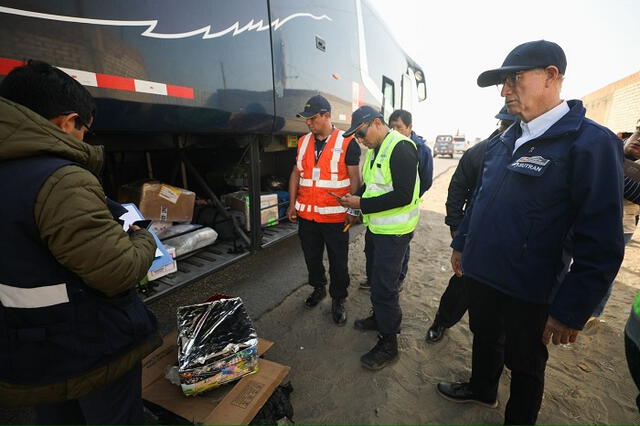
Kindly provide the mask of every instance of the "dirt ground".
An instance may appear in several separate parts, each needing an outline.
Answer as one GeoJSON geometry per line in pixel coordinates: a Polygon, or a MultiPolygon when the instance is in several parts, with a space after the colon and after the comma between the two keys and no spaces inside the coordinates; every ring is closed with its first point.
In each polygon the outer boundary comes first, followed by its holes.
{"type": "MultiPolygon", "coordinates": [[[[260,336],[276,342],[266,357],[292,367],[289,377],[294,387],[292,398],[296,423],[488,423],[501,424],[508,395],[510,375],[506,368],[500,384],[498,409],[490,409],[471,404],[456,404],[445,400],[436,393],[435,386],[438,381],[467,380],[470,373],[472,333],[468,330],[468,316],[447,332],[443,340],[436,344],[427,344],[424,339],[450,275],[449,229],[444,225],[446,192],[453,168],[436,180],[423,199],[421,220],[412,242],[409,272],[400,300],[403,311],[402,332],[399,337],[400,355],[398,362],[378,372],[367,371],[360,366],[359,357],[376,343],[376,332],[361,332],[353,328],[353,320],[369,315],[369,292],[357,289],[357,283],[365,279],[364,232],[351,242],[349,264],[352,283],[347,304],[349,319],[347,326],[340,328],[331,323],[329,297],[313,310],[304,309],[303,302],[312,289],[306,286],[290,295],[277,307],[261,317],[256,326],[260,336]]],[[[580,334],[577,343],[550,347],[550,356],[546,372],[546,387],[538,424],[578,423],[639,424],[640,420],[634,401],[637,392],[628,372],[624,354],[623,331],[633,297],[640,288],[640,231],[627,248],[626,256],[601,322],[591,335],[580,334]]]]}

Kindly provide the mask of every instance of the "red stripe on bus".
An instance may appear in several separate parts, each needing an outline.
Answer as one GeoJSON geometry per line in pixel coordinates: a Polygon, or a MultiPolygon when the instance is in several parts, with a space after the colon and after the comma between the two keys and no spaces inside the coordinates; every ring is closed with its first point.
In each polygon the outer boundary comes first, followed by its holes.
{"type": "Polygon", "coordinates": [[[11,59],[4,58],[0,58],[0,75],[6,75],[10,72],[15,68],[24,65],[25,63],[24,61],[20,61],[11,59]]]}
{"type": "Polygon", "coordinates": [[[121,90],[130,91],[135,92],[135,86],[134,79],[104,74],[96,73],[97,85],[101,88],[105,88],[121,90]]]}
{"type": "Polygon", "coordinates": [[[167,95],[169,96],[190,99],[194,99],[195,97],[193,88],[186,87],[167,84],[167,95]]]}

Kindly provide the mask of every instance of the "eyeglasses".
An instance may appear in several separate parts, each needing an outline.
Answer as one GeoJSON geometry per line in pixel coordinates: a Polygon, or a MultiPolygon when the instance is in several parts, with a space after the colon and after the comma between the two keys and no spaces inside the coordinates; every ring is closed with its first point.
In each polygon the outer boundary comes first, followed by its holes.
{"type": "Polygon", "coordinates": [[[366,136],[370,127],[371,123],[369,123],[366,125],[366,129],[364,126],[357,130],[354,135],[356,139],[364,139],[366,136]]]}
{"type": "Polygon", "coordinates": [[[522,79],[522,76],[525,71],[517,71],[519,72],[510,73],[504,76],[504,77],[501,82],[499,82],[496,86],[500,89],[502,89],[505,85],[509,87],[514,88],[518,82],[522,79]]]}
{"type": "Polygon", "coordinates": [[[86,129],[85,135],[92,135],[93,133],[91,129],[91,128],[92,127],[84,122],[76,111],[66,111],[59,114],[62,115],[77,114],[75,118],[76,122],[76,123],[80,125],[79,127],[77,126],[75,127],[79,130],[84,126],[86,129]]]}

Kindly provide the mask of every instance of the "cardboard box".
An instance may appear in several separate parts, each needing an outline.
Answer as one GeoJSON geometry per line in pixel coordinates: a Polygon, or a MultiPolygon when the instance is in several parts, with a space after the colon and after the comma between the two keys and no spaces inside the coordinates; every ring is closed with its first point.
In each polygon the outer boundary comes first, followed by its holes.
{"type": "MultiPolygon", "coordinates": [[[[261,194],[261,226],[273,226],[278,224],[278,201],[277,194],[273,193],[261,194]]],[[[226,203],[231,209],[243,212],[245,215],[247,226],[247,230],[251,230],[250,223],[250,205],[248,193],[245,191],[240,191],[227,194],[224,197],[226,203]]]]}
{"type": "Polygon", "coordinates": [[[195,200],[195,193],[187,190],[175,187],[158,182],[148,182],[144,183],[135,183],[123,186],[120,190],[119,202],[132,202],[136,204],[143,215],[146,219],[158,221],[177,222],[190,222],[192,219],[195,200]]]}
{"type": "MultiPolygon", "coordinates": [[[[289,372],[290,367],[260,358],[257,372],[236,382],[225,385],[199,395],[189,397],[184,395],[180,387],[172,384],[165,378],[165,368],[177,364],[177,348],[176,343],[177,333],[173,332],[165,337],[163,345],[143,360],[142,381],[142,395],[144,400],[149,401],[166,409],[194,423],[213,424],[247,424],[251,421],[289,372]]],[[[258,355],[262,356],[274,343],[259,338],[258,349],[258,355]]]]}

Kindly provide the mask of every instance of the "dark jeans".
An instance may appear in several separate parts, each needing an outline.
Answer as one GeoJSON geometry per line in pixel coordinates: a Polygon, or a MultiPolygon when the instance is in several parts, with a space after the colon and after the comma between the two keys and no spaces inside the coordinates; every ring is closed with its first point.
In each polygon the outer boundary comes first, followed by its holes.
{"type": "MultiPolygon", "coordinates": [[[[626,358],[629,370],[637,388],[640,392],[640,348],[625,334],[625,348],[626,358]]],[[[636,405],[640,413],[640,393],[636,398],[636,405]]]]}
{"type": "Polygon", "coordinates": [[[327,283],[323,261],[325,245],[328,253],[330,282],[329,291],[332,298],[346,298],[348,294],[347,289],[350,282],[348,270],[348,254],[349,232],[342,232],[344,223],[319,223],[298,218],[299,226],[298,232],[308,271],[308,279],[310,284],[315,287],[324,287],[327,283]]]}
{"type": "Polygon", "coordinates": [[[544,375],[548,354],[547,348],[541,340],[548,315],[548,305],[530,303],[509,296],[485,284],[467,277],[467,284],[469,299],[470,328],[474,335],[473,342],[471,388],[479,395],[488,400],[496,399],[500,377],[505,364],[511,371],[510,397],[505,410],[505,424],[535,424],[540,407],[544,389],[544,375]]]}
{"type": "MultiPolygon", "coordinates": [[[[401,283],[405,280],[408,270],[408,265],[410,258],[410,244],[407,248],[402,264],[401,271],[399,276],[399,280],[401,283]]],[[[365,256],[366,266],[367,282],[371,283],[370,282],[371,270],[371,265],[368,257],[365,256]]],[[[366,249],[364,254],[366,255],[366,249]]]]}
{"type": "Polygon", "coordinates": [[[447,287],[441,298],[437,313],[434,322],[448,329],[459,322],[469,307],[469,300],[466,282],[465,278],[453,275],[450,279],[447,287]]]}
{"type": "Polygon", "coordinates": [[[365,237],[365,253],[370,265],[371,300],[379,332],[384,335],[399,334],[402,317],[402,313],[399,303],[399,278],[402,267],[402,263],[413,234],[397,235],[387,235],[375,234],[367,230],[365,237]]]}
{"type": "Polygon", "coordinates": [[[80,398],[59,403],[45,404],[35,407],[37,424],[144,424],[144,418],[141,391],[141,363],[112,383],[90,394],[80,398]]]}

